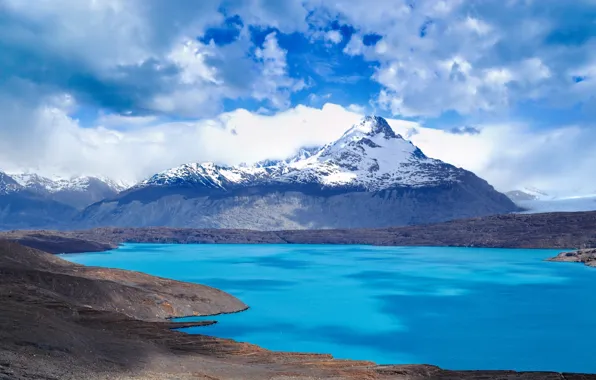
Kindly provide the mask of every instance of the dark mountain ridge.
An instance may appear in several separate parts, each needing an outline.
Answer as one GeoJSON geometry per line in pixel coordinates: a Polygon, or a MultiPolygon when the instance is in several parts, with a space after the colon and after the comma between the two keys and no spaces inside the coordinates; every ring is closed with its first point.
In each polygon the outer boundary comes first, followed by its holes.
{"type": "Polygon", "coordinates": [[[596,247],[596,212],[586,212],[501,215],[451,221],[437,224],[370,229],[289,230],[281,231],[260,231],[240,229],[206,229],[157,227],[137,228],[117,228],[113,227],[74,231],[48,231],[44,230],[28,231],[21,230],[0,233],[0,239],[12,240],[28,246],[54,253],[69,253],[112,250],[122,243],[166,243],[189,244],[218,243],[229,244],[358,244],[396,246],[444,246],[506,248],[543,248],[576,249],[596,247]]]}

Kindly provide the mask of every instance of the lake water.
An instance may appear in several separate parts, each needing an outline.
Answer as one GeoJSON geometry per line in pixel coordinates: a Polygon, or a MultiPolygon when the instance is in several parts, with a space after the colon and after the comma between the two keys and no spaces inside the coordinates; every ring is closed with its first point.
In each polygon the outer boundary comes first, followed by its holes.
{"type": "Polygon", "coordinates": [[[77,263],[135,270],[169,278],[206,284],[226,291],[238,297],[251,307],[247,312],[208,318],[219,320],[215,326],[186,329],[189,333],[213,335],[253,343],[272,350],[330,353],[339,358],[364,359],[382,363],[428,363],[451,369],[499,369],[564,371],[596,373],[596,360],[593,353],[596,336],[596,269],[577,264],[543,262],[545,258],[553,256],[559,251],[541,250],[416,247],[329,246],[317,245],[162,245],[128,244],[109,252],[61,256],[77,263]]]}

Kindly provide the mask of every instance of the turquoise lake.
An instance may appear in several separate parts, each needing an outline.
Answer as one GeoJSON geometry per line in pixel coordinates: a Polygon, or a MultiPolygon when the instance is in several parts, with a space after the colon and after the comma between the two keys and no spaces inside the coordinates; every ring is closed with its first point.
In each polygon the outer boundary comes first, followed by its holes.
{"type": "Polygon", "coordinates": [[[206,318],[220,321],[214,326],[185,329],[186,332],[218,336],[256,344],[272,350],[330,353],[339,358],[371,360],[381,364],[424,363],[437,365],[447,369],[499,369],[563,371],[596,373],[593,349],[596,337],[596,269],[577,264],[543,262],[560,251],[545,250],[415,247],[332,246],[324,245],[167,245],[127,244],[114,251],[60,256],[81,264],[136,270],[164,277],[210,285],[233,294],[250,306],[247,312],[206,318]]]}

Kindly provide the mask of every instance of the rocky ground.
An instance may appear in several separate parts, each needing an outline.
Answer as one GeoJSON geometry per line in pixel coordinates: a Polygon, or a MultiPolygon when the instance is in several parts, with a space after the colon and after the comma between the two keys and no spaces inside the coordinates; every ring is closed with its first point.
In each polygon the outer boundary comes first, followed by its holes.
{"type": "Polygon", "coordinates": [[[596,247],[596,212],[573,212],[571,213],[521,214],[512,214],[460,220],[430,225],[372,229],[265,231],[217,229],[167,228],[162,227],[140,228],[102,228],[78,231],[18,231],[0,232],[0,238],[17,241],[24,245],[55,253],[102,251],[113,248],[124,242],[153,243],[215,243],[308,244],[364,244],[398,246],[460,246],[516,248],[549,248],[576,249],[596,247]]]}
{"type": "Polygon", "coordinates": [[[242,379],[246,380],[267,379],[287,380],[294,379],[412,379],[503,379],[556,379],[577,380],[596,379],[596,375],[545,373],[521,373],[501,371],[452,372],[426,365],[394,366],[378,366],[369,362],[335,360],[327,355],[282,353],[268,351],[253,345],[222,339],[181,333],[170,329],[190,325],[172,323],[166,318],[178,316],[211,314],[241,311],[247,307],[241,301],[217,289],[159,278],[136,272],[82,266],[70,263],[50,254],[12,242],[0,241],[0,380],[42,379],[46,380],[145,379],[242,379]]]}
{"type": "Polygon", "coordinates": [[[576,251],[559,253],[559,255],[548,260],[548,261],[563,262],[576,262],[583,263],[587,266],[596,267],[596,249],[582,249],[576,251]]]}

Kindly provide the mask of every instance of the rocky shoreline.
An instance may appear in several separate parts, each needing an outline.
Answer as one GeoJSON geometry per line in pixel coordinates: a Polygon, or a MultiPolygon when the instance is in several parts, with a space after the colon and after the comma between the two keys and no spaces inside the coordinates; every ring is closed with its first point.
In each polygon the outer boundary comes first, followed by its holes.
{"type": "Polygon", "coordinates": [[[438,224],[374,229],[338,229],[267,231],[218,229],[169,228],[163,227],[133,228],[103,228],[75,231],[10,231],[0,232],[0,239],[12,240],[27,246],[53,253],[68,253],[102,251],[113,249],[122,243],[231,244],[355,244],[389,246],[447,246],[501,248],[558,248],[566,250],[596,247],[596,212],[573,212],[569,213],[513,214],[458,220],[438,224]]]}
{"type": "Polygon", "coordinates": [[[173,317],[238,312],[248,307],[239,300],[214,288],[159,278],[136,272],[76,265],[44,252],[12,242],[0,241],[0,380],[43,379],[47,380],[78,379],[242,379],[246,380],[267,379],[380,379],[548,379],[596,379],[596,375],[549,373],[520,373],[509,371],[446,371],[434,366],[416,365],[380,366],[370,362],[332,359],[331,355],[272,352],[247,343],[179,332],[171,328],[202,325],[208,322],[178,324],[167,319],[173,317]]]}
{"type": "Polygon", "coordinates": [[[587,266],[592,267],[596,267],[596,249],[582,249],[577,251],[567,252],[563,252],[556,256],[547,260],[547,261],[560,262],[572,262],[583,263],[587,266]]]}

